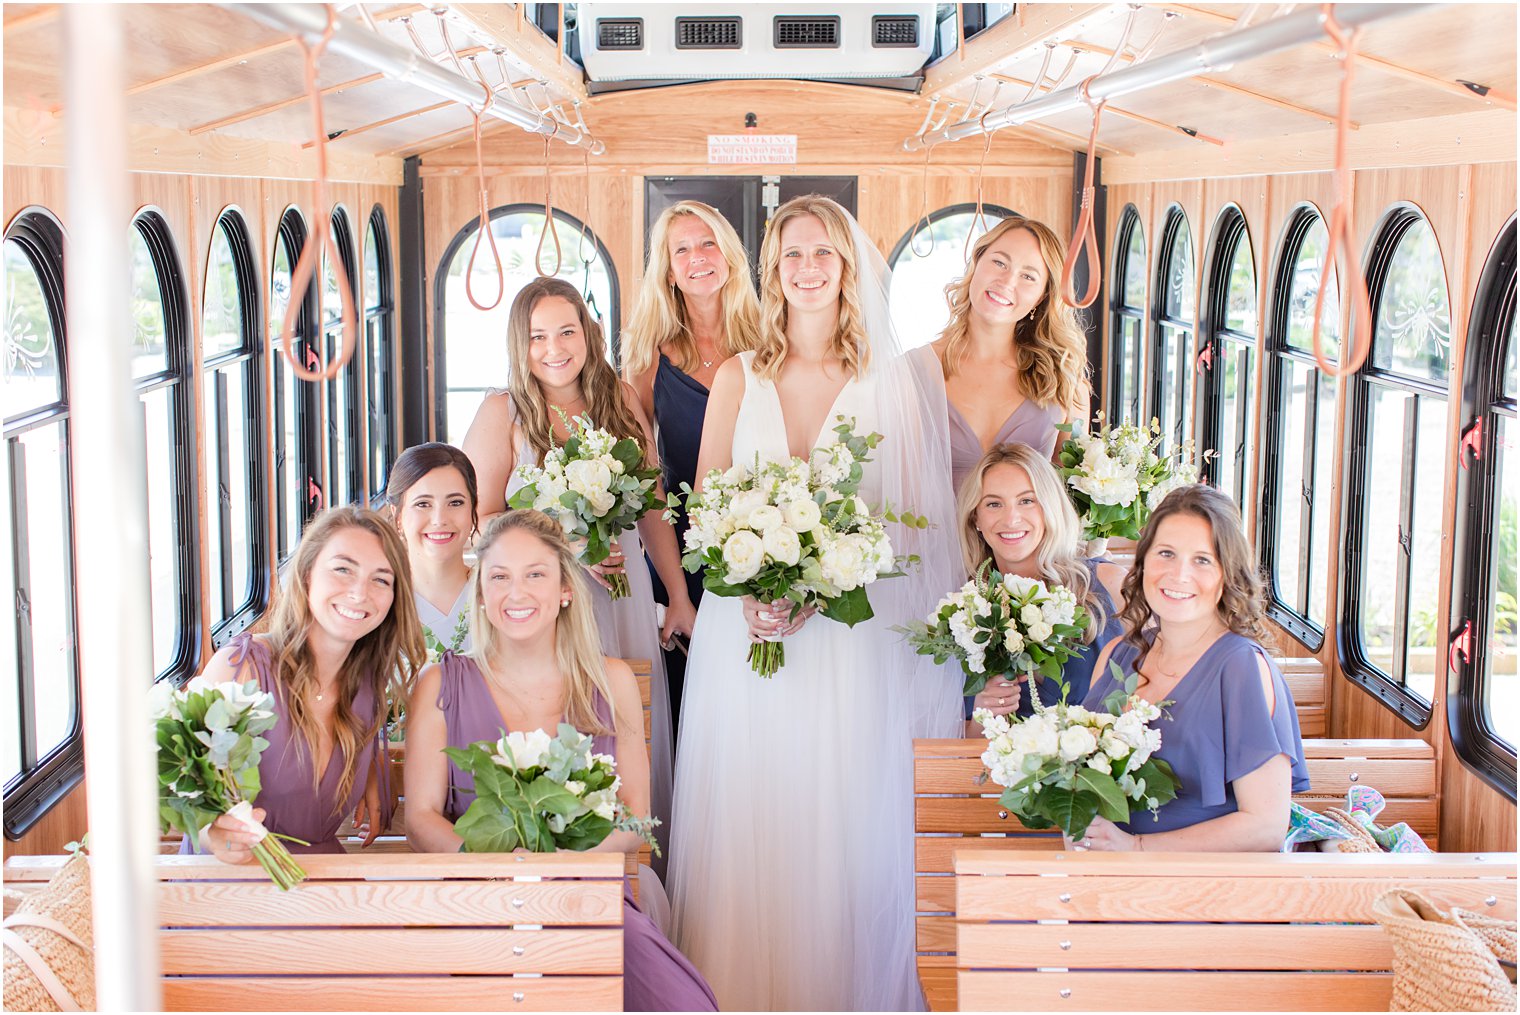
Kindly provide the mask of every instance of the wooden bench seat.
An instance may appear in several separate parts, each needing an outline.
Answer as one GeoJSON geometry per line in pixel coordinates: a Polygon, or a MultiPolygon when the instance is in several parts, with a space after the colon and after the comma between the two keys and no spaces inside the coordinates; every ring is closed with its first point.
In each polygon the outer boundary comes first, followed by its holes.
{"type": "MultiPolygon", "coordinates": [[[[568,855],[474,854],[391,856],[307,855],[298,858],[309,878],[287,893],[276,889],[257,865],[229,866],[208,857],[159,857],[157,864],[165,1010],[472,1010],[621,1011],[623,1002],[622,861],[613,854],[568,855]]],[[[17,857],[5,863],[6,886],[46,882],[67,857],[17,857]]]]}
{"type": "MultiPolygon", "coordinates": [[[[968,847],[1022,854],[1061,850],[1059,833],[1029,830],[997,803],[1002,787],[977,780],[986,772],[980,760],[986,741],[977,739],[915,741],[915,867],[918,969],[931,1011],[955,1011],[955,886],[953,876],[955,855],[968,847]]],[[[1344,804],[1350,785],[1370,785],[1384,794],[1388,806],[1377,819],[1383,824],[1405,821],[1435,849],[1439,822],[1434,749],[1418,740],[1304,740],[1311,781],[1311,792],[1295,795],[1295,801],[1312,810],[1344,804]]]]}
{"type": "Polygon", "coordinates": [[[956,857],[956,970],[960,1011],[1022,1010],[1387,1010],[1391,995],[1391,943],[1371,915],[1373,901],[1392,887],[1413,887],[1443,909],[1456,906],[1504,920],[1516,917],[1516,855],[1132,854],[991,852],[967,848],[956,857]]]}

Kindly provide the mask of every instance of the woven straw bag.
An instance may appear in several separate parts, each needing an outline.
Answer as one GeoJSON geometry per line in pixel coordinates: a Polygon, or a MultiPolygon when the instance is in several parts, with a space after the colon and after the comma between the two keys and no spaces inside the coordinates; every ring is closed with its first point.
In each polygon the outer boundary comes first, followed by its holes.
{"type": "Polygon", "coordinates": [[[1332,819],[1350,834],[1349,838],[1336,841],[1334,851],[1344,853],[1383,853],[1383,848],[1373,837],[1366,827],[1341,808],[1329,807],[1321,813],[1332,819]]]}
{"type": "Polygon", "coordinates": [[[4,1007],[6,1011],[79,1011],[96,1009],[92,940],[89,866],[82,856],[67,863],[44,888],[25,896],[12,915],[4,919],[4,1007]]]}
{"type": "Polygon", "coordinates": [[[1516,988],[1500,965],[1501,958],[1513,965],[1515,958],[1515,922],[1495,920],[1456,910],[1446,915],[1418,892],[1396,888],[1380,896],[1373,904],[1373,915],[1389,935],[1393,949],[1393,984],[1390,1011],[1516,1011],[1516,988]]]}

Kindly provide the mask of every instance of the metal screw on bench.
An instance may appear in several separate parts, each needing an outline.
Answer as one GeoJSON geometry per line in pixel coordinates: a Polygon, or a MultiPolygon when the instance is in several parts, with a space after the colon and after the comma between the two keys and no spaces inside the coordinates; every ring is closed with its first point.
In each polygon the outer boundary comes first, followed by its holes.
{"type": "Polygon", "coordinates": [[[1485,898],[1485,905],[1492,907],[1497,905],[1498,900],[1496,896],[1492,895],[1485,898]]]}
{"type": "Polygon", "coordinates": [[[1072,946],[1072,942],[1069,940],[1063,940],[1059,942],[1059,946],[1061,950],[1070,950],[1072,946]]]}
{"type": "Polygon", "coordinates": [[[525,904],[525,900],[520,897],[514,897],[511,901],[511,905],[515,908],[522,908],[525,904]]]}
{"type": "Polygon", "coordinates": [[[1058,897],[1058,901],[1062,903],[1070,903],[1072,897],[1070,893],[1061,893],[1058,897]]]}
{"type": "Polygon", "coordinates": [[[1072,990],[1069,988],[1061,988],[1059,991],[1059,996],[1064,999],[1069,999],[1072,994],[1072,990]]]}
{"type": "Polygon", "coordinates": [[[525,954],[525,946],[512,946],[512,954],[515,956],[520,957],[525,954]]]}
{"type": "Polygon", "coordinates": [[[1354,772],[1349,775],[1349,781],[1354,783],[1359,781],[1359,773],[1354,772]]]}
{"type": "Polygon", "coordinates": [[[999,819],[1005,819],[1009,816],[1009,812],[1005,810],[1000,810],[996,813],[999,819]]]}
{"type": "Polygon", "coordinates": [[[520,1003],[526,1000],[526,994],[523,992],[514,992],[512,996],[513,1002],[520,1003]]]}

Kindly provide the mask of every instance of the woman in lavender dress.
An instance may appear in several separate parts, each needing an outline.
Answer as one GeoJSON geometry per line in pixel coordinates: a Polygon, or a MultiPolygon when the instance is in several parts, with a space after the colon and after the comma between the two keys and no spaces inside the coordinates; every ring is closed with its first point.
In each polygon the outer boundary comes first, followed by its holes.
{"type": "MultiPolygon", "coordinates": [[[[1062,668],[1070,703],[1081,703],[1090,688],[1095,658],[1101,648],[1124,633],[1114,603],[1122,601],[1123,568],[1107,561],[1077,555],[1080,522],[1057,471],[1043,454],[1024,444],[999,444],[988,451],[972,469],[961,489],[959,504],[962,543],[968,574],[974,574],[989,558],[1000,574],[1014,574],[1069,588],[1089,614],[1091,620],[1083,643],[1062,668]]],[[[1032,715],[1033,703],[1026,692],[1028,677],[993,676],[979,694],[966,700],[969,717],[971,707],[988,709],[996,715],[1032,715]]],[[[1038,681],[1036,693],[1046,705],[1059,700],[1060,691],[1053,681],[1038,681]]],[[[971,735],[980,736],[980,727],[972,727],[971,735]]]]}
{"type": "Polygon", "coordinates": [[[467,612],[470,569],[463,555],[478,529],[476,476],[472,463],[462,451],[448,444],[432,442],[408,448],[393,464],[386,494],[409,556],[416,609],[423,628],[430,658],[434,660],[445,651],[461,652],[470,649],[467,612]]]}
{"type": "MultiPolygon", "coordinates": [[[[383,739],[387,686],[395,675],[408,687],[426,659],[421,630],[414,610],[406,552],[394,528],[377,513],[357,508],[333,508],[314,518],[304,533],[284,589],[273,610],[268,634],[241,634],[214,656],[201,675],[211,682],[256,680],[262,690],[275,695],[277,723],[265,736],[269,743],[260,763],[261,789],[253,815],[263,824],[257,829],[225,814],[202,831],[200,846],[229,863],[250,863],[252,850],[266,829],[303,840],[311,845],[289,844],[294,853],[342,853],[338,830],[351,814],[357,827],[369,824],[366,845],[388,824],[390,803],[383,739]]],[[[196,852],[187,838],[180,852],[196,852]]]]}
{"type": "MultiPolygon", "coordinates": [[[[408,760],[405,772],[408,840],[419,852],[456,852],[463,845],[452,826],[474,799],[473,780],[442,753],[444,747],[498,739],[507,731],[554,730],[563,721],[595,737],[595,750],[615,756],[621,784],[619,798],[634,814],[650,813],[649,773],[639,692],[632,672],[624,661],[603,655],[591,605],[575,556],[556,521],[537,511],[514,510],[490,522],[479,543],[471,621],[473,648],[468,655],[445,654],[441,662],[423,671],[409,705],[408,760]]],[[[624,1005],[629,1011],[713,1011],[717,1006],[704,980],[624,891],[624,1005]]],[[[636,852],[642,840],[633,832],[613,832],[596,851],[636,852]]]]}
{"type": "Polygon", "coordinates": [[[1137,693],[1149,702],[1170,701],[1157,725],[1163,741],[1157,755],[1170,763],[1181,785],[1177,797],[1161,807],[1155,820],[1144,812],[1122,825],[1097,818],[1077,848],[1161,851],[1277,851],[1288,828],[1292,793],[1308,790],[1309,782],[1295,706],[1282,675],[1259,643],[1264,631],[1262,595],[1236,506],[1225,494],[1201,484],[1171,491],[1152,516],[1138,543],[1134,567],[1125,581],[1124,638],[1107,646],[1098,657],[1095,682],[1084,704],[1097,710],[1118,685],[1107,664],[1112,660],[1123,674],[1139,674],[1137,693]]]}
{"type": "Polygon", "coordinates": [[[953,488],[957,490],[985,450],[998,443],[1024,443],[1050,458],[1058,447],[1056,425],[1068,420],[1086,421],[1086,336],[1058,292],[1064,264],[1063,243],[1045,224],[1013,215],[977,239],[964,276],[945,288],[952,316],[938,340],[912,354],[937,359],[948,403],[953,488]]]}

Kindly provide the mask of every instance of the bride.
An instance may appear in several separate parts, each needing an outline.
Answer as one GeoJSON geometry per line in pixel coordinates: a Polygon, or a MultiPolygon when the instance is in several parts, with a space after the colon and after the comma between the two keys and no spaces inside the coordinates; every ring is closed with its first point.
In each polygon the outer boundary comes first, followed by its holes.
{"type": "Polygon", "coordinates": [[[701,603],[691,647],[675,785],[671,880],[676,942],[710,981],[724,1010],[906,1010],[924,1006],[915,974],[911,740],[959,735],[959,677],[910,651],[889,627],[925,615],[961,580],[949,483],[948,435],[936,426],[947,417],[939,378],[916,376],[912,359],[901,355],[887,314],[885,263],[846,210],[826,197],[806,196],[785,203],[771,220],[761,251],[762,316],[759,348],[726,361],[716,375],[704,425],[698,475],[742,461],[800,458],[835,439],[836,416],[854,418],[857,432],[883,434],[860,488],[866,501],[926,515],[937,524],[928,530],[889,526],[895,552],[918,554],[921,566],[869,586],[876,618],[851,628],[816,615],[790,618],[788,606],[706,595],[701,603]],[[770,679],[760,679],[745,661],[750,639],[785,636],[786,664],[770,679]]]}

